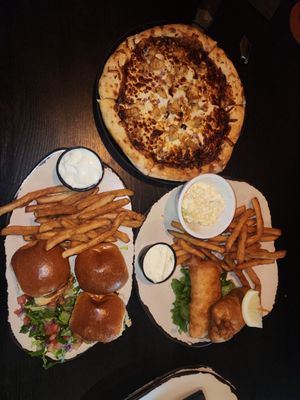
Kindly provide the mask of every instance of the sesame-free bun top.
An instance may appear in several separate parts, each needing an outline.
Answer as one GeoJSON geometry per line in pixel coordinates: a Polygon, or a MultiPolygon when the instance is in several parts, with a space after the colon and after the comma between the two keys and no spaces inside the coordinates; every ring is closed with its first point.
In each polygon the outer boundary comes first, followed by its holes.
{"type": "Polygon", "coordinates": [[[38,297],[49,295],[53,293],[66,284],[70,276],[70,269],[69,260],[62,257],[62,248],[57,246],[48,251],[45,250],[45,241],[39,241],[31,245],[26,245],[18,249],[14,254],[11,261],[11,264],[19,284],[24,293],[29,296],[38,297]]]}
{"type": "Polygon", "coordinates": [[[128,281],[128,272],[126,264],[122,254],[117,246],[111,243],[103,243],[98,246],[83,252],[76,257],[75,264],[75,273],[80,287],[85,291],[94,294],[106,294],[114,292],[120,289],[128,281]]]}
{"type": "Polygon", "coordinates": [[[122,334],[124,327],[124,321],[126,313],[126,309],[122,300],[114,293],[106,295],[92,295],[82,291],[78,296],[70,319],[70,327],[73,333],[79,335],[84,341],[88,342],[99,341],[97,342],[107,343],[117,339],[122,334]]]}

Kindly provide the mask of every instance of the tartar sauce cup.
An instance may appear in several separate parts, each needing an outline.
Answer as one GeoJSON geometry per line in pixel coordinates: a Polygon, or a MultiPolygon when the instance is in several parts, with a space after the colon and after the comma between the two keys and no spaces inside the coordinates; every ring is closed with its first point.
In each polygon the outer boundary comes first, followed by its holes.
{"type": "Polygon", "coordinates": [[[176,254],[173,248],[168,244],[164,242],[160,242],[145,246],[140,252],[138,256],[138,261],[141,269],[145,277],[148,281],[152,283],[157,284],[167,281],[172,275],[174,273],[177,261],[176,254]]]}
{"type": "Polygon", "coordinates": [[[104,173],[104,168],[100,158],[96,152],[86,147],[81,146],[77,146],[68,149],[63,152],[58,159],[56,166],[56,172],[59,179],[63,185],[74,191],[87,191],[97,186],[102,180],[104,173]]]}
{"type": "Polygon", "coordinates": [[[221,234],[229,225],[233,218],[236,206],[236,200],[234,191],[230,184],[222,177],[216,174],[202,174],[187,182],[181,189],[177,198],[177,211],[179,220],[186,232],[195,237],[203,239],[207,239],[221,234]]]}

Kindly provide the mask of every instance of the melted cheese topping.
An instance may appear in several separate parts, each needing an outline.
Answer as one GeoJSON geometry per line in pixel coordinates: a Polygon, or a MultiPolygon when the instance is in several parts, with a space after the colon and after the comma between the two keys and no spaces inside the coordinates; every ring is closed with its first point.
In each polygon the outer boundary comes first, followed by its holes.
{"type": "Polygon", "coordinates": [[[203,50],[199,43],[188,43],[175,38],[157,37],[141,41],[136,47],[131,58],[124,67],[124,85],[116,105],[118,114],[123,122],[130,140],[137,149],[150,155],[156,161],[173,166],[184,167],[198,166],[215,159],[220,150],[223,137],[227,135],[229,118],[225,109],[228,102],[228,94],[225,76],[215,66],[203,50]]]}

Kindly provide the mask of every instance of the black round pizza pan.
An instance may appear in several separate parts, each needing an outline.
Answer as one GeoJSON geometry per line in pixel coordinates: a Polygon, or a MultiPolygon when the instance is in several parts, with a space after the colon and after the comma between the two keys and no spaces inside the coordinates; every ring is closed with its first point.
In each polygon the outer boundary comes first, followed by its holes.
{"type": "Polygon", "coordinates": [[[158,21],[141,25],[128,32],[118,39],[105,56],[97,71],[93,91],[93,112],[96,126],[101,139],[106,148],[110,154],[119,165],[134,176],[147,182],[162,185],[177,186],[183,182],[173,181],[156,178],[145,175],[135,167],[127,157],[119,146],[111,136],[104,122],[99,105],[98,83],[107,60],[120,44],[128,37],[155,26],[173,23],[178,23],[178,22],[162,20],[163,21],[158,21]]]}

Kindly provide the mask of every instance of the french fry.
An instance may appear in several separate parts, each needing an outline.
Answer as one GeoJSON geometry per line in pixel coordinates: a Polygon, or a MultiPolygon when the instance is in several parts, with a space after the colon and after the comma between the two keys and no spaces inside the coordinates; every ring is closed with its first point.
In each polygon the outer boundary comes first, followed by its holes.
{"type": "MultiPolygon", "coordinates": [[[[85,213],[79,215],[79,219],[91,219],[97,216],[99,216],[108,212],[110,212],[129,203],[129,199],[125,198],[123,199],[117,200],[98,208],[92,211],[85,213]]],[[[125,218],[123,217],[122,221],[125,218]]]]}
{"type": "Polygon", "coordinates": [[[71,196],[73,196],[74,192],[71,191],[69,192],[57,194],[54,194],[42,196],[37,199],[37,203],[40,204],[47,204],[51,203],[60,202],[63,200],[67,199],[71,196]]]}
{"type": "Polygon", "coordinates": [[[126,233],[119,230],[117,230],[114,235],[115,235],[117,239],[121,240],[122,242],[126,243],[130,242],[130,238],[129,237],[126,233]]]}
{"type": "Polygon", "coordinates": [[[244,274],[245,273],[241,270],[236,270],[234,271],[240,281],[243,287],[244,286],[250,288],[250,286],[249,282],[244,274]]]}
{"type": "Polygon", "coordinates": [[[242,227],[245,223],[249,217],[251,214],[252,216],[252,211],[251,209],[247,209],[239,218],[237,225],[236,225],[231,234],[231,235],[228,236],[226,243],[226,251],[228,252],[231,248],[233,244],[239,235],[240,231],[241,231],[242,227]]]}
{"type": "Polygon", "coordinates": [[[247,226],[248,225],[244,224],[241,230],[238,241],[237,253],[236,257],[237,261],[239,264],[244,262],[245,256],[246,245],[247,233],[247,226]]]}
{"type": "Polygon", "coordinates": [[[263,235],[270,235],[279,236],[277,237],[281,236],[282,232],[282,230],[277,228],[268,227],[264,227],[263,231],[263,235]]]}
{"type": "Polygon", "coordinates": [[[254,285],[255,290],[258,290],[260,294],[261,292],[261,284],[260,280],[258,276],[252,267],[246,269],[246,272],[253,283],[254,285]]]}
{"type": "Polygon", "coordinates": [[[173,220],[171,223],[171,226],[175,228],[176,229],[181,230],[179,231],[185,232],[185,231],[181,223],[178,221],[173,220]]]}
{"type": "Polygon", "coordinates": [[[176,255],[177,258],[183,255],[187,255],[188,253],[183,249],[179,249],[175,251],[176,255]]]}
{"type": "Polygon", "coordinates": [[[100,197],[100,195],[97,196],[99,196],[97,200],[90,205],[85,208],[79,214],[78,213],[79,219],[81,214],[93,211],[98,208],[102,207],[113,201],[114,197],[114,195],[110,194],[108,194],[105,196],[100,197]]]}
{"type": "Polygon", "coordinates": [[[82,234],[94,229],[110,224],[110,221],[106,219],[101,220],[99,219],[92,222],[90,222],[86,223],[74,228],[68,229],[65,230],[60,233],[55,235],[52,239],[48,240],[46,244],[46,250],[50,250],[51,249],[58,244],[66,240],[71,238],[73,236],[78,234],[82,234]]]}
{"type": "Polygon", "coordinates": [[[125,219],[123,220],[121,225],[124,226],[133,228],[137,228],[141,226],[143,222],[144,221],[139,220],[135,220],[125,219]]]}
{"type": "Polygon", "coordinates": [[[112,236],[118,229],[122,221],[125,216],[122,212],[116,219],[114,222],[112,227],[108,230],[99,235],[97,238],[93,239],[87,243],[82,244],[69,249],[64,251],[62,255],[63,255],[63,259],[71,256],[75,254],[79,254],[86,250],[95,246],[112,236]]]}
{"type": "Polygon", "coordinates": [[[37,199],[47,194],[59,193],[68,191],[70,190],[60,184],[59,186],[55,186],[37,190],[35,191],[30,192],[23,196],[5,205],[0,207],[0,216],[4,214],[12,211],[17,208],[20,208],[27,205],[32,201],[37,199]]]}
{"type": "Polygon", "coordinates": [[[234,261],[229,255],[225,255],[223,261],[224,259],[224,263],[226,263],[226,264],[229,268],[230,270],[234,270],[236,266],[235,262],[234,261]]]}
{"type": "Polygon", "coordinates": [[[217,256],[207,249],[203,248],[200,247],[201,252],[203,252],[207,258],[208,258],[214,261],[219,262],[220,260],[217,256]]]}
{"type": "Polygon", "coordinates": [[[50,231],[55,228],[59,228],[63,226],[62,225],[60,221],[56,219],[49,221],[42,223],[39,227],[39,233],[41,233],[45,232],[50,231]]]}
{"type": "Polygon", "coordinates": [[[48,240],[52,238],[57,235],[57,232],[53,231],[49,231],[45,232],[36,234],[36,239],[41,240],[48,240]]]}
{"type": "Polygon", "coordinates": [[[177,259],[177,261],[176,265],[181,265],[188,261],[191,257],[191,255],[190,254],[186,254],[186,255],[179,256],[177,259]]]}
{"type": "Polygon", "coordinates": [[[129,196],[133,196],[134,194],[134,192],[132,190],[124,188],[125,189],[117,189],[104,192],[100,193],[100,196],[113,195],[114,197],[129,196]]]}
{"type": "Polygon", "coordinates": [[[284,250],[276,251],[272,252],[265,249],[260,249],[262,250],[258,250],[254,251],[255,250],[250,251],[246,251],[246,254],[253,258],[261,258],[275,260],[283,258],[286,256],[286,251],[284,250]]]}
{"type": "Polygon", "coordinates": [[[234,214],[233,218],[237,218],[238,217],[246,211],[246,206],[244,205],[237,207],[234,214]]]}
{"type": "Polygon", "coordinates": [[[61,218],[60,219],[61,224],[64,228],[68,229],[75,228],[77,225],[75,221],[69,218],[63,217],[61,218]]]}
{"type": "Polygon", "coordinates": [[[215,236],[208,239],[209,242],[218,243],[222,243],[226,242],[228,235],[220,235],[222,234],[215,236]]]}
{"type": "Polygon", "coordinates": [[[99,191],[99,187],[94,187],[96,188],[87,191],[81,192],[75,192],[73,191],[69,197],[61,201],[61,204],[64,205],[77,205],[78,202],[95,194],[99,191]]]}
{"type": "Polygon", "coordinates": [[[54,206],[53,202],[52,204],[38,204],[28,205],[25,207],[25,211],[26,213],[33,212],[40,210],[48,209],[49,208],[54,207],[54,206]]]}
{"type": "Polygon", "coordinates": [[[236,269],[241,270],[256,266],[264,265],[269,264],[273,264],[274,260],[270,259],[253,259],[237,265],[236,264],[236,269]]]}
{"type": "Polygon", "coordinates": [[[226,252],[225,251],[224,247],[210,243],[207,242],[203,240],[197,239],[188,235],[189,234],[181,233],[176,231],[170,230],[168,230],[168,233],[174,237],[179,238],[177,239],[182,239],[195,245],[196,246],[216,251],[222,253],[226,252]]]}
{"type": "Polygon", "coordinates": [[[35,234],[39,232],[39,226],[26,226],[12,225],[2,229],[0,233],[1,233],[2,236],[9,235],[30,235],[35,234]]]}
{"type": "Polygon", "coordinates": [[[194,255],[202,259],[205,259],[205,254],[199,250],[198,250],[193,247],[188,243],[185,240],[181,239],[178,242],[179,246],[189,254],[192,255],[194,255]]]}
{"type": "Polygon", "coordinates": [[[279,236],[272,235],[268,235],[267,233],[267,235],[263,234],[260,238],[259,240],[262,242],[268,242],[277,240],[279,236]]]}
{"type": "Polygon", "coordinates": [[[247,239],[247,245],[250,245],[256,242],[262,237],[263,233],[264,226],[263,219],[259,202],[257,198],[256,197],[251,200],[256,217],[256,234],[252,236],[247,239]]]}
{"type": "Polygon", "coordinates": [[[48,222],[52,220],[54,220],[52,219],[56,217],[38,217],[40,218],[35,218],[35,222],[39,224],[47,223],[48,222]]]}
{"type": "Polygon", "coordinates": [[[79,200],[76,204],[76,208],[79,210],[82,210],[91,205],[99,199],[99,195],[98,193],[96,194],[92,194],[91,196],[85,197],[84,198],[79,200]]]}
{"type": "Polygon", "coordinates": [[[71,235],[69,239],[72,241],[84,242],[88,242],[89,240],[89,239],[88,235],[84,234],[73,234],[75,235],[71,235]]]}
{"type": "Polygon", "coordinates": [[[64,215],[73,214],[76,212],[76,208],[73,206],[72,205],[62,206],[58,205],[60,206],[52,207],[54,208],[50,207],[40,210],[34,212],[35,216],[39,218],[40,217],[51,216],[64,215]]]}

